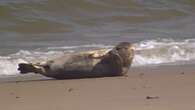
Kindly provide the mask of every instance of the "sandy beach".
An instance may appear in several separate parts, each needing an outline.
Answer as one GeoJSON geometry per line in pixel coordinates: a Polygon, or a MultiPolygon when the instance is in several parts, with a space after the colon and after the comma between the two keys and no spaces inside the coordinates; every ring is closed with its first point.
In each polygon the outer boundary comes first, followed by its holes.
{"type": "Polygon", "coordinates": [[[19,81],[14,80],[0,83],[0,109],[5,110],[131,110],[185,110],[195,110],[195,82],[194,65],[186,65],[184,66],[168,66],[158,67],[132,68],[129,72],[128,76],[124,77],[108,77],[102,78],[80,79],[58,80],[51,80],[19,81]]]}

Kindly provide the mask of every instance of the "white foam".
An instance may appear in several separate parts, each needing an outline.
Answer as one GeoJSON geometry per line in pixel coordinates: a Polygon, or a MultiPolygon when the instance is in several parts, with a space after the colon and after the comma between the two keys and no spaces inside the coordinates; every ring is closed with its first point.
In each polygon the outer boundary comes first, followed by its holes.
{"type": "Polygon", "coordinates": [[[1,71],[0,75],[16,75],[18,72],[17,68],[19,67],[17,67],[18,63],[23,63],[27,62],[22,59],[13,59],[10,57],[0,57],[0,67],[1,71]]]}
{"type": "Polygon", "coordinates": [[[48,49],[66,49],[64,50],[68,49],[72,49],[85,48],[110,48],[114,47],[110,45],[98,44],[89,44],[91,45],[87,45],[73,46],[69,46],[55,47],[48,47],[48,49]]]}
{"type": "Polygon", "coordinates": [[[185,40],[177,41],[170,39],[164,39],[160,40],[155,40],[143,41],[134,45],[136,45],[136,54],[134,60],[133,66],[137,66],[150,65],[156,64],[171,63],[183,61],[188,61],[195,60],[195,40],[193,39],[189,39],[185,40]]]}
{"type": "Polygon", "coordinates": [[[44,52],[34,51],[20,50],[20,51],[14,54],[13,54],[6,56],[0,56],[0,68],[1,70],[0,75],[15,75],[19,74],[19,71],[17,70],[19,62],[20,63],[25,63],[30,62],[34,63],[36,62],[43,61],[53,58],[57,57],[65,53],[57,51],[50,51],[44,52]]]}

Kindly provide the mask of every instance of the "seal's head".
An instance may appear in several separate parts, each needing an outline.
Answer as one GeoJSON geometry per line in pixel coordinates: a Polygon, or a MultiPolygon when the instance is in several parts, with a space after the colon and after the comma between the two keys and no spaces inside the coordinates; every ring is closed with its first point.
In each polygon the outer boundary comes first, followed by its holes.
{"type": "Polygon", "coordinates": [[[122,65],[126,67],[129,67],[131,65],[134,55],[135,48],[134,47],[132,43],[126,42],[122,42],[116,46],[113,50],[117,52],[117,53],[121,59],[123,64],[122,65]]]}
{"type": "Polygon", "coordinates": [[[113,50],[113,51],[117,51],[116,52],[120,57],[123,63],[123,66],[130,66],[131,63],[133,59],[134,55],[135,48],[132,43],[126,42],[122,42],[116,46],[113,50]]]}
{"type": "Polygon", "coordinates": [[[130,66],[131,66],[133,58],[134,58],[134,54],[135,48],[132,43],[126,42],[122,42],[120,43],[114,48],[110,51],[112,54],[117,56],[118,58],[118,62],[121,62],[117,64],[119,65],[120,63],[121,67],[121,72],[118,72],[122,75],[128,74],[127,73],[128,71],[130,66]]]}

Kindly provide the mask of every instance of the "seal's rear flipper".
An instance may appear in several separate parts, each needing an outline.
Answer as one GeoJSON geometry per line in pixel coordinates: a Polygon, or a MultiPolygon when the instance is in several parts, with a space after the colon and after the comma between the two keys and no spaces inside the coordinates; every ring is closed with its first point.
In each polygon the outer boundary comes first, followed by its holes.
{"type": "Polygon", "coordinates": [[[19,70],[21,74],[26,74],[30,72],[35,72],[37,69],[34,65],[30,63],[28,64],[24,63],[20,63],[18,66],[18,70],[19,70]]]}

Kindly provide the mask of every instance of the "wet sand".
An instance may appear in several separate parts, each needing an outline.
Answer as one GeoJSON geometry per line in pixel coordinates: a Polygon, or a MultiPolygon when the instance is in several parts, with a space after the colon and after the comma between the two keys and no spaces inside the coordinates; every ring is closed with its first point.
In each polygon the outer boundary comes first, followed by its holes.
{"type": "Polygon", "coordinates": [[[22,79],[19,79],[6,80],[0,84],[0,109],[3,110],[195,110],[195,70],[194,65],[187,65],[183,66],[168,66],[156,67],[134,68],[131,69],[127,77],[108,77],[102,78],[80,79],[58,80],[40,80],[40,79],[32,81],[26,80],[18,81],[22,79]]]}

